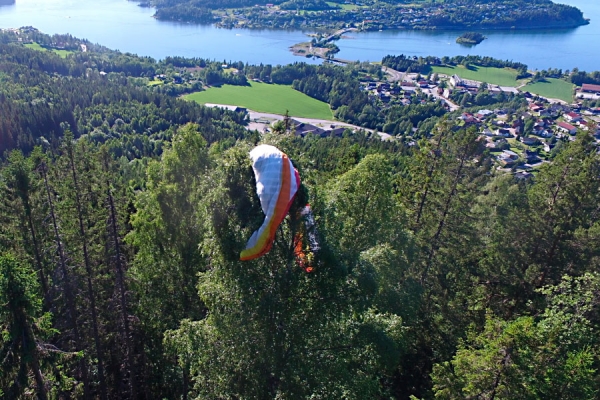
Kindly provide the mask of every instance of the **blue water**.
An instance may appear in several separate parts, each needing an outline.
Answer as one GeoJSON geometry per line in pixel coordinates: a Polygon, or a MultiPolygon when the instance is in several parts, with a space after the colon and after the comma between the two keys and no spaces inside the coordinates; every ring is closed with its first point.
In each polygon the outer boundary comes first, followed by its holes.
{"type": "Polygon", "coordinates": [[[580,8],[584,13],[584,17],[592,19],[590,24],[573,29],[548,31],[540,30],[528,31],[524,30],[514,31],[483,31],[488,38],[478,45],[471,47],[460,45],[455,42],[461,32],[451,31],[389,31],[360,33],[337,42],[341,50],[337,56],[344,59],[379,60],[387,54],[402,54],[421,56],[433,55],[442,56],[469,55],[467,54],[490,56],[501,59],[506,59],[525,63],[532,69],[562,68],[569,69],[576,67],[583,70],[600,70],[600,2],[592,0],[571,0],[562,2],[580,8]]]}
{"type": "MultiPolygon", "coordinates": [[[[192,25],[158,21],[151,17],[153,9],[138,7],[135,3],[124,0],[18,0],[13,4],[8,0],[0,0],[0,28],[17,27],[31,25],[46,33],[69,33],[112,48],[160,59],[172,55],[254,63],[286,64],[297,61],[319,62],[293,56],[289,51],[289,46],[307,40],[306,33],[301,31],[222,29],[211,26],[192,25]]],[[[484,32],[488,39],[473,48],[465,47],[454,43],[460,32],[389,31],[352,34],[337,43],[341,50],[338,56],[343,59],[378,61],[387,54],[429,55],[442,56],[477,54],[523,62],[533,69],[560,68],[565,69],[600,70],[600,2],[593,0],[563,0],[563,2],[579,7],[587,18],[591,18],[591,24],[573,29],[557,31],[546,31],[484,32]]]]}

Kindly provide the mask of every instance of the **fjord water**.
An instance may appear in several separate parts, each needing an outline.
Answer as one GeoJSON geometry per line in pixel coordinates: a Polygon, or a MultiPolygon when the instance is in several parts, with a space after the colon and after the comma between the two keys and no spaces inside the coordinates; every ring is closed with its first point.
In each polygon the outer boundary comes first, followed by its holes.
{"type": "Polygon", "coordinates": [[[286,64],[301,60],[290,53],[288,48],[296,43],[308,40],[306,35],[300,31],[236,30],[219,29],[213,26],[185,24],[158,21],[152,17],[154,9],[140,7],[134,2],[123,0],[17,0],[14,5],[0,6],[0,28],[12,28],[26,26],[33,26],[46,34],[66,33],[98,43],[110,48],[160,59],[170,56],[200,57],[209,59],[239,61],[254,63],[286,64]]]}
{"type": "Polygon", "coordinates": [[[458,44],[455,41],[462,31],[387,31],[362,33],[338,42],[341,51],[336,55],[340,58],[353,60],[358,59],[378,60],[387,54],[403,54],[421,56],[433,55],[437,56],[474,55],[489,56],[500,59],[522,62],[528,65],[530,69],[540,69],[554,68],[571,69],[575,67],[585,71],[600,70],[600,55],[596,49],[600,48],[600,3],[596,0],[554,0],[557,2],[574,6],[583,11],[585,18],[591,18],[590,24],[572,29],[548,30],[481,31],[488,38],[476,46],[470,47],[458,44]]]}
{"type": "MultiPolygon", "coordinates": [[[[113,48],[159,59],[171,55],[260,63],[283,64],[298,61],[319,62],[294,56],[287,49],[293,44],[307,40],[306,33],[302,31],[222,29],[212,26],[183,24],[159,21],[151,17],[154,11],[124,0],[17,0],[13,3],[9,0],[1,0],[0,5],[0,28],[33,26],[48,34],[67,33],[113,48]]],[[[378,61],[387,54],[394,54],[447,56],[476,54],[522,62],[532,69],[560,68],[565,69],[600,70],[600,56],[597,50],[600,46],[600,3],[595,0],[562,0],[562,2],[578,7],[584,12],[584,16],[591,19],[591,24],[573,29],[550,31],[537,30],[499,31],[483,32],[489,38],[475,47],[465,47],[454,43],[459,31],[391,31],[355,33],[337,42],[341,50],[337,56],[344,59],[378,61]]]]}

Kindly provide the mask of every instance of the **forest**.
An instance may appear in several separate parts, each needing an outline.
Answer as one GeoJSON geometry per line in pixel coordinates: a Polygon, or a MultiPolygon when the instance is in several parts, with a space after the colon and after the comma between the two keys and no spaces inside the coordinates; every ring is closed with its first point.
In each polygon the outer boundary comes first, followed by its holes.
{"type": "MultiPolygon", "coordinates": [[[[522,180],[494,168],[491,157],[474,127],[459,126],[442,110],[410,145],[403,140],[383,141],[362,131],[340,137],[294,136],[285,130],[268,135],[246,130],[244,116],[183,101],[141,83],[145,76],[167,72],[168,65],[199,64],[200,60],[176,59],[159,61],[102,50],[71,54],[65,60],[50,52],[35,52],[0,36],[0,130],[3,148],[0,168],[0,397],[11,399],[473,399],[596,399],[599,393],[600,339],[600,221],[600,158],[594,138],[584,132],[563,143],[532,179],[522,180]],[[239,261],[239,252],[264,219],[248,152],[258,144],[272,144],[288,155],[302,179],[300,189],[267,254],[252,261],[239,261]],[[307,270],[294,254],[305,205],[311,204],[319,245],[307,270]]],[[[322,84],[330,102],[334,87],[347,78],[351,89],[360,72],[300,64],[277,67],[236,65],[244,72],[310,89],[322,84]]],[[[382,117],[387,125],[422,115],[435,116],[436,102],[408,107],[392,106],[382,117]]]]}
{"type": "Polygon", "coordinates": [[[525,29],[541,28],[558,29],[588,24],[579,8],[546,0],[525,1],[521,0],[500,0],[488,1],[458,0],[435,2],[425,0],[411,1],[386,0],[340,1],[329,2],[319,1],[273,1],[225,0],[221,1],[175,0],[150,0],[141,3],[156,8],[155,17],[159,19],[203,23],[215,23],[219,26],[231,28],[240,25],[256,29],[273,28],[286,29],[290,28],[305,29],[311,27],[320,30],[333,30],[351,26],[364,30],[397,29],[525,29]]]}

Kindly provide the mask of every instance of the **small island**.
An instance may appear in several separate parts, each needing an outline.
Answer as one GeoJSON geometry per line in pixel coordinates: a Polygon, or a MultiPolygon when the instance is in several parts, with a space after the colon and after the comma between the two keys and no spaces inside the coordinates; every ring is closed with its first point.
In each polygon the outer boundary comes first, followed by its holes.
{"type": "Polygon", "coordinates": [[[480,43],[487,38],[483,35],[483,34],[475,32],[467,32],[462,35],[456,39],[456,42],[460,44],[469,45],[476,45],[480,43]]]}

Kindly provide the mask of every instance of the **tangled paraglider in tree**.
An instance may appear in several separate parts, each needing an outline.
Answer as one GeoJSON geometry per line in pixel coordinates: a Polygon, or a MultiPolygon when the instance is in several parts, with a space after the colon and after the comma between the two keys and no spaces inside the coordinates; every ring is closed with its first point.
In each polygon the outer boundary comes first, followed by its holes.
{"type": "MultiPolygon", "coordinates": [[[[257,258],[269,252],[272,246],[277,229],[288,213],[300,186],[300,178],[289,157],[274,146],[266,145],[261,145],[256,147],[250,152],[256,181],[256,189],[265,218],[260,228],[254,232],[248,241],[246,247],[240,254],[240,260],[245,261],[257,258]]],[[[319,247],[316,234],[315,223],[309,204],[293,217],[304,220],[294,238],[294,253],[299,264],[307,272],[313,272],[312,260],[319,247]]]]}

